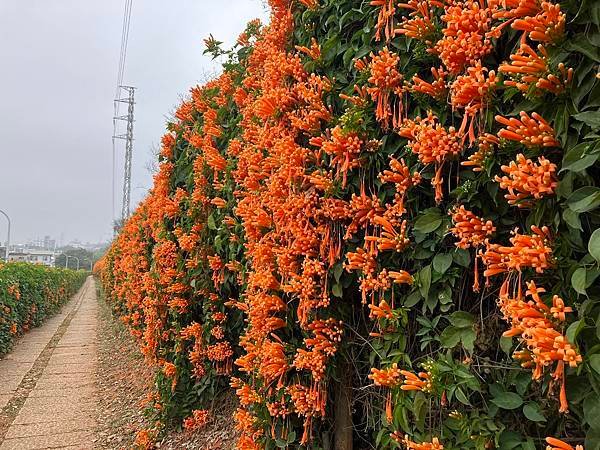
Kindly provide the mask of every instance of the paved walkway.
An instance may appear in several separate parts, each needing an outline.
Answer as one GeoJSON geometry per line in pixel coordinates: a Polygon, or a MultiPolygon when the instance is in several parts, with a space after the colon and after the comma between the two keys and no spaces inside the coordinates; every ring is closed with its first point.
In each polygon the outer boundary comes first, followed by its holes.
{"type": "Polygon", "coordinates": [[[13,351],[0,361],[0,450],[69,449],[92,449],[94,445],[95,416],[94,412],[95,390],[97,308],[95,281],[90,277],[76,296],[58,314],[47,321],[42,327],[32,330],[20,339],[13,351]]]}

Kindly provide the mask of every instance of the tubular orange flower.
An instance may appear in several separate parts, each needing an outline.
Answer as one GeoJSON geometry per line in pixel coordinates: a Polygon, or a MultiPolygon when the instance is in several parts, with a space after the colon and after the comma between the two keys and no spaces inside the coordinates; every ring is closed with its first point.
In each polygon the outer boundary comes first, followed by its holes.
{"type": "MultiPolygon", "coordinates": [[[[331,138],[327,140],[323,140],[320,146],[323,151],[332,157],[330,165],[336,167],[337,173],[342,175],[342,186],[345,187],[347,178],[348,171],[359,166],[360,162],[358,156],[360,153],[364,142],[358,137],[357,133],[345,131],[338,125],[331,131],[331,138]]],[[[317,141],[313,140],[314,145],[317,141]]]]}
{"type": "Polygon", "coordinates": [[[509,191],[505,196],[509,204],[521,207],[528,207],[532,205],[531,197],[537,199],[554,194],[554,189],[558,186],[558,181],[556,175],[556,165],[552,163],[543,157],[539,157],[537,164],[528,159],[522,154],[517,154],[516,161],[512,161],[508,166],[504,165],[500,168],[508,176],[496,176],[495,180],[499,183],[501,188],[509,191]]]}
{"type": "Polygon", "coordinates": [[[546,121],[538,114],[534,112],[530,116],[522,110],[520,114],[520,119],[512,118],[509,119],[501,116],[496,116],[496,121],[507,127],[499,130],[498,137],[509,140],[519,142],[527,147],[536,147],[540,146],[547,147],[559,147],[560,143],[556,139],[554,130],[547,121],[546,121]]]}
{"type": "Polygon", "coordinates": [[[296,50],[300,52],[304,53],[311,58],[315,60],[319,59],[321,55],[321,48],[319,44],[315,38],[312,38],[311,44],[310,48],[303,46],[295,46],[296,50]]]}
{"type": "Polygon", "coordinates": [[[203,427],[207,424],[209,417],[209,410],[193,410],[191,416],[185,419],[183,423],[184,429],[188,431],[195,431],[203,427]]]}
{"type": "Polygon", "coordinates": [[[464,136],[470,118],[470,125],[468,128],[468,134],[470,143],[474,143],[476,139],[474,125],[477,115],[482,113],[487,108],[491,95],[496,83],[496,76],[494,71],[489,71],[478,62],[473,66],[468,68],[466,74],[457,77],[455,81],[451,86],[451,105],[455,108],[464,109],[463,120],[459,132],[460,136],[464,136]]]}
{"type": "Polygon", "coordinates": [[[407,434],[402,441],[402,442],[406,447],[407,450],[443,450],[444,446],[440,443],[438,438],[434,437],[431,442],[424,442],[419,444],[414,442],[410,440],[407,434]]]}
{"type": "Polygon", "coordinates": [[[527,283],[526,297],[531,297],[530,302],[521,298],[520,285],[514,298],[508,292],[508,280],[506,280],[501,289],[498,303],[506,321],[511,325],[510,329],[504,333],[504,336],[511,337],[517,336],[526,344],[526,350],[515,352],[514,358],[522,361],[522,367],[533,367],[533,379],[541,378],[545,368],[556,362],[556,368],[552,375],[555,380],[560,380],[561,384],[559,397],[560,407],[559,412],[568,412],[568,404],[566,396],[565,377],[564,369],[565,363],[572,367],[577,367],[582,361],[582,357],[562,333],[556,330],[555,326],[551,319],[554,315],[551,309],[540,299],[540,294],[544,293],[545,289],[537,287],[533,281],[527,283]]]}
{"type": "Polygon", "coordinates": [[[425,81],[417,75],[413,76],[409,88],[411,92],[416,92],[428,95],[440,101],[445,100],[447,96],[448,86],[446,78],[448,74],[443,67],[436,68],[432,67],[431,71],[433,78],[431,83],[425,81]]]}
{"type": "Polygon", "coordinates": [[[388,303],[384,299],[378,304],[380,305],[369,304],[370,313],[369,317],[372,319],[393,319],[394,315],[392,310],[388,303]]]}
{"type": "Polygon", "coordinates": [[[401,370],[400,373],[405,377],[400,388],[405,391],[414,391],[431,392],[433,387],[430,374],[426,372],[420,372],[417,374],[404,370],[401,370]]]}
{"type": "Polygon", "coordinates": [[[584,450],[583,445],[577,445],[574,447],[567,443],[563,441],[553,437],[546,437],[546,441],[549,445],[546,448],[546,450],[584,450]]]}
{"type": "Polygon", "coordinates": [[[449,213],[451,216],[454,227],[449,230],[456,237],[460,239],[455,245],[460,248],[467,249],[471,247],[477,247],[483,245],[488,237],[494,233],[496,229],[491,220],[483,221],[485,220],[477,216],[470,211],[465,209],[464,204],[452,209],[449,213]]]}
{"type": "Polygon", "coordinates": [[[424,164],[430,164],[434,163],[436,166],[435,176],[432,180],[432,184],[435,189],[435,198],[437,203],[441,202],[443,197],[442,184],[443,181],[442,174],[443,163],[447,160],[460,154],[462,149],[458,134],[453,127],[446,129],[439,124],[437,117],[430,113],[427,118],[423,119],[419,117],[414,120],[406,120],[402,125],[398,132],[399,135],[409,139],[408,145],[413,153],[417,154],[420,161],[424,164]]]}
{"type": "Polygon", "coordinates": [[[396,34],[403,35],[423,41],[427,46],[431,44],[430,38],[434,35],[436,28],[432,20],[433,12],[433,7],[443,7],[442,2],[431,0],[410,0],[406,3],[399,3],[398,7],[412,10],[408,17],[403,16],[398,28],[395,31],[396,34]]]}
{"type": "Polygon", "coordinates": [[[394,27],[393,19],[396,9],[394,5],[394,0],[371,0],[369,5],[381,8],[379,10],[375,34],[375,40],[377,41],[381,40],[381,32],[383,31],[386,43],[390,41],[393,35],[394,27]]]}
{"type": "Polygon", "coordinates": [[[389,271],[387,275],[391,278],[394,283],[399,284],[412,284],[414,281],[413,277],[406,271],[401,270],[403,271],[389,271]]]}
{"type": "Polygon", "coordinates": [[[497,19],[501,18],[506,19],[512,19],[535,15],[541,10],[539,0],[502,0],[498,2],[502,5],[503,9],[493,12],[493,18],[497,19]]]}
{"type": "Polygon", "coordinates": [[[486,250],[480,254],[483,261],[487,268],[484,274],[487,277],[510,271],[516,271],[520,272],[522,268],[529,267],[533,268],[539,273],[543,273],[544,270],[552,266],[552,250],[549,246],[549,231],[547,227],[540,228],[532,226],[533,235],[520,235],[516,229],[512,232],[513,236],[510,240],[512,246],[503,246],[486,242],[486,250]]]}
{"type": "Polygon", "coordinates": [[[524,31],[524,35],[528,36],[531,40],[545,42],[555,42],[562,38],[566,21],[566,16],[561,11],[560,4],[554,4],[548,1],[541,2],[541,11],[533,17],[530,16],[518,19],[513,22],[512,27],[517,30],[524,31]]]}
{"type": "Polygon", "coordinates": [[[371,95],[372,99],[377,102],[376,111],[376,118],[386,130],[389,126],[390,117],[395,128],[400,122],[403,111],[403,104],[400,96],[392,105],[390,102],[390,96],[394,94],[401,96],[403,77],[398,70],[398,66],[400,58],[397,54],[390,52],[386,47],[376,55],[371,54],[371,61],[369,65],[370,71],[370,76],[368,80],[372,86],[367,88],[367,92],[371,95]]]}
{"type": "Polygon", "coordinates": [[[567,85],[571,83],[573,75],[573,69],[566,69],[564,63],[558,64],[558,76],[550,72],[547,50],[541,44],[537,46],[540,56],[528,45],[523,43],[517,53],[510,56],[511,63],[504,63],[499,66],[499,72],[507,74],[511,79],[503,82],[507,86],[513,86],[525,93],[533,93],[545,91],[549,91],[556,95],[565,91],[567,85]]]}
{"type": "Polygon", "coordinates": [[[375,385],[389,388],[399,386],[402,382],[400,369],[398,369],[397,363],[393,363],[390,367],[385,369],[381,369],[371,368],[371,374],[367,377],[372,380],[375,385]]]}
{"type": "Polygon", "coordinates": [[[473,167],[473,172],[478,172],[482,171],[487,158],[493,154],[494,150],[494,146],[499,144],[499,139],[495,136],[488,133],[478,136],[478,148],[476,152],[469,156],[467,161],[460,162],[462,166],[473,167]]]}
{"type": "Polygon", "coordinates": [[[401,252],[409,245],[410,241],[406,236],[407,220],[402,221],[400,232],[396,231],[390,222],[386,219],[380,216],[375,216],[373,222],[380,227],[380,236],[366,236],[364,241],[376,243],[378,250],[381,251],[394,250],[398,252],[401,252]]]}
{"type": "Polygon", "coordinates": [[[438,55],[451,74],[456,75],[460,74],[466,67],[474,65],[486,56],[492,49],[491,39],[486,35],[489,33],[492,16],[492,10],[485,6],[485,0],[467,0],[459,2],[450,2],[445,8],[445,13],[441,19],[447,24],[443,31],[444,37],[436,43],[433,49],[438,55]]]}

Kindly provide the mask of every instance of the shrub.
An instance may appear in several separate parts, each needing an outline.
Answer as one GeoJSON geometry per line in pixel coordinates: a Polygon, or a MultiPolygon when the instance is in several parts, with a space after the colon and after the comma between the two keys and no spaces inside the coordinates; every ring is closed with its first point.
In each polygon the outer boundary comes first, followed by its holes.
{"type": "Polygon", "coordinates": [[[41,325],[44,320],[58,311],[63,304],[67,302],[83,283],[86,275],[84,271],[76,272],[71,270],[51,268],[45,266],[25,263],[0,263],[0,357],[11,350],[15,338],[32,328],[41,325]]]}
{"type": "Polygon", "coordinates": [[[242,449],[309,447],[365,448],[462,449],[572,448],[570,443],[600,446],[600,365],[597,327],[600,200],[598,181],[600,83],[598,79],[600,10],[594,2],[500,1],[423,1],[271,0],[272,16],[268,27],[252,21],[232,51],[224,51],[214,39],[207,40],[208,53],[228,56],[222,76],[192,91],[167,127],[153,190],[127,223],[98,268],[116,309],[133,331],[149,361],[159,367],[154,412],[167,426],[209,407],[214,392],[230,383],[241,400],[236,416],[242,449]]]}

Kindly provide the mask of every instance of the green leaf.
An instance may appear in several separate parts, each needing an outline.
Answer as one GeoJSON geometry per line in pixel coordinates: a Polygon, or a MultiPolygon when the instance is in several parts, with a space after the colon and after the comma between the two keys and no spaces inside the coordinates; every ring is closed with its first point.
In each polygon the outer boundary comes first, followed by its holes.
{"type": "Polygon", "coordinates": [[[600,156],[600,152],[594,151],[590,153],[586,152],[593,144],[589,142],[585,142],[576,146],[568,151],[563,158],[561,172],[567,170],[575,172],[581,172],[596,162],[600,156]]]}
{"type": "Polygon", "coordinates": [[[587,186],[579,189],[572,193],[567,200],[567,204],[572,211],[579,213],[588,212],[600,206],[600,188],[592,186],[587,186]]]}
{"type": "Polygon", "coordinates": [[[461,329],[453,326],[448,326],[443,331],[440,336],[440,341],[441,345],[445,348],[453,348],[457,346],[461,339],[461,329]]]}
{"type": "Polygon", "coordinates": [[[578,268],[573,274],[571,278],[571,283],[576,292],[583,295],[586,295],[586,272],[587,272],[585,268],[578,268]]]}
{"type": "Polygon", "coordinates": [[[515,393],[511,392],[503,392],[498,394],[495,398],[491,399],[491,402],[503,409],[512,410],[520,407],[523,403],[522,397],[515,393]]]}
{"type": "Polygon", "coordinates": [[[431,284],[431,265],[426,265],[419,273],[419,279],[420,283],[419,288],[421,295],[425,298],[427,298],[431,284]]]}
{"type": "Polygon", "coordinates": [[[592,428],[596,430],[600,430],[600,397],[595,392],[591,392],[584,400],[583,405],[584,416],[586,421],[590,426],[592,428]]]}
{"type": "Polygon", "coordinates": [[[463,328],[472,327],[474,323],[474,316],[468,312],[462,311],[457,311],[450,315],[449,320],[453,326],[459,328],[463,328]]]}
{"type": "Polygon", "coordinates": [[[210,214],[208,217],[207,221],[208,227],[211,230],[217,230],[217,228],[213,214],[210,214]]]}
{"type": "Polygon", "coordinates": [[[460,339],[464,348],[470,353],[472,353],[474,349],[474,345],[476,337],[476,334],[473,328],[463,328],[459,330],[461,330],[460,339]]]}
{"type": "Polygon", "coordinates": [[[342,298],[343,294],[342,287],[339,283],[337,283],[332,286],[332,294],[337,297],[340,298],[342,298]]]}
{"type": "Polygon", "coordinates": [[[596,374],[600,376],[600,354],[593,354],[595,355],[591,355],[588,361],[590,366],[596,373],[596,374]]]}
{"type": "Polygon", "coordinates": [[[600,264],[600,228],[595,230],[592,234],[588,243],[588,250],[591,256],[600,264]]]}
{"type": "Polygon", "coordinates": [[[581,221],[579,217],[579,214],[575,212],[568,208],[563,211],[563,218],[571,228],[578,230],[583,230],[581,225],[581,221]]]}
{"type": "Polygon", "coordinates": [[[456,399],[461,403],[468,406],[471,406],[469,400],[461,388],[457,388],[455,392],[456,399]]]}
{"type": "Polygon", "coordinates": [[[525,404],[523,408],[523,412],[526,418],[532,421],[537,422],[544,422],[547,420],[542,413],[539,404],[535,402],[530,402],[525,404]]]}
{"type": "Polygon", "coordinates": [[[420,232],[424,234],[432,232],[436,230],[442,223],[442,219],[438,214],[434,214],[431,213],[420,216],[415,222],[414,225],[414,230],[420,232]]]}
{"type": "Polygon", "coordinates": [[[512,338],[503,336],[499,339],[500,347],[504,352],[504,353],[510,357],[513,344],[513,342],[512,338]]]}
{"type": "Polygon", "coordinates": [[[458,249],[454,252],[453,257],[454,261],[461,266],[464,267],[468,268],[470,265],[471,259],[470,255],[468,251],[463,249],[458,249]]]}
{"type": "Polygon", "coordinates": [[[580,332],[584,327],[586,322],[579,320],[574,322],[567,328],[566,334],[567,340],[571,343],[575,343],[576,339],[580,332]]]}
{"type": "Polygon", "coordinates": [[[573,115],[573,118],[586,124],[591,127],[594,131],[600,128],[600,112],[596,111],[587,111],[577,114],[573,115]]]}
{"type": "Polygon", "coordinates": [[[444,274],[452,264],[452,254],[437,254],[433,260],[433,267],[436,272],[440,274],[444,274]]]}

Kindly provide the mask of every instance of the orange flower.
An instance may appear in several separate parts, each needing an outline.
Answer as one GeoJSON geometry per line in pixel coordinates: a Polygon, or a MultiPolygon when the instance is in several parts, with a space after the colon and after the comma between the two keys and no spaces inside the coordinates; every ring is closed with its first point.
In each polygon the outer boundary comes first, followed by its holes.
{"type": "Polygon", "coordinates": [[[212,204],[221,209],[225,207],[227,205],[227,201],[221,198],[217,197],[216,197],[211,200],[211,202],[212,204]]]}
{"type": "Polygon", "coordinates": [[[209,410],[193,410],[192,415],[184,419],[183,425],[185,430],[190,431],[195,431],[203,427],[207,424],[209,417],[209,410]]]}
{"type": "Polygon", "coordinates": [[[473,167],[473,172],[479,172],[483,170],[486,159],[493,154],[494,146],[499,144],[499,139],[495,136],[488,133],[478,136],[478,148],[476,152],[469,156],[467,161],[460,162],[462,166],[473,167]]]}
{"type": "Polygon", "coordinates": [[[424,164],[430,164],[434,163],[436,166],[435,176],[432,180],[432,184],[435,189],[435,198],[437,203],[441,202],[443,196],[442,185],[443,181],[442,174],[443,163],[447,160],[460,154],[462,149],[458,134],[453,126],[447,129],[439,125],[437,117],[430,112],[427,118],[423,119],[417,117],[414,121],[410,120],[406,120],[402,125],[398,132],[399,135],[410,140],[408,145],[412,152],[418,155],[419,160],[424,164]]]}
{"type": "Polygon", "coordinates": [[[459,132],[460,136],[464,136],[470,118],[470,125],[468,131],[470,143],[474,143],[476,139],[475,135],[474,124],[477,115],[482,113],[487,107],[496,83],[496,76],[494,71],[488,71],[488,69],[482,66],[480,60],[473,66],[468,68],[465,75],[458,76],[451,86],[451,105],[455,108],[464,109],[463,120],[459,132]]]}
{"type": "Polygon", "coordinates": [[[398,71],[398,67],[400,59],[398,54],[392,53],[386,47],[376,55],[371,54],[371,61],[369,65],[370,73],[369,82],[372,86],[367,88],[367,92],[371,95],[372,99],[377,102],[376,111],[376,118],[382,125],[384,129],[388,129],[390,117],[394,128],[400,123],[402,115],[402,102],[401,97],[390,105],[390,96],[393,94],[400,96],[402,92],[403,75],[398,71]]]}
{"type": "Polygon", "coordinates": [[[546,147],[559,147],[560,143],[556,140],[555,133],[553,129],[548,122],[543,119],[540,115],[534,112],[530,116],[522,110],[520,114],[520,119],[512,118],[509,119],[501,116],[496,116],[496,121],[507,127],[502,129],[498,132],[498,137],[508,140],[519,142],[529,148],[541,146],[546,147]]]}
{"type": "Polygon", "coordinates": [[[564,63],[558,64],[558,76],[550,72],[548,61],[548,55],[546,49],[542,45],[538,45],[539,55],[528,45],[523,43],[517,53],[510,56],[511,63],[504,63],[499,66],[499,72],[507,74],[512,79],[504,81],[505,86],[513,86],[525,93],[545,91],[547,91],[557,94],[563,93],[567,85],[571,83],[573,75],[573,69],[566,69],[564,63]]]}
{"type": "Polygon", "coordinates": [[[455,245],[460,248],[467,249],[470,247],[477,247],[483,245],[488,237],[492,235],[496,229],[491,220],[483,221],[485,220],[477,216],[470,211],[465,209],[464,204],[452,209],[449,213],[451,215],[454,227],[449,230],[454,236],[460,239],[455,245]]]}
{"type": "Polygon", "coordinates": [[[319,59],[321,55],[321,48],[319,44],[315,38],[313,37],[311,41],[311,45],[310,48],[303,46],[295,46],[296,50],[300,52],[304,53],[311,58],[315,60],[319,59]]]}
{"type": "Polygon", "coordinates": [[[390,368],[382,369],[371,368],[371,374],[367,377],[371,379],[376,386],[388,387],[389,388],[398,386],[402,382],[401,377],[401,372],[396,363],[393,363],[390,368]]]}
{"type": "Polygon", "coordinates": [[[381,32],[383,31],[385,37],[385,41],[389,42],[393,36],[393,20],[396,9],[394,5],[394,0],[371,0],[369,5],[381,8],[379,10],[377,22],[375,29],[375,40],[377,41],[381,40],[381,32]]]}
{"type": "Polygon", "coordinates": [[[398,437],[395,439],[405,445],[407,450],[443,450],[444,446],[439,442],[439,439],[434,437],[431,442],[424,442],[419,444],[414,442],[410,440],[408,435],[405,435],[404,439],[399,439],[398,437]]]}
{"type": "Polygon", "coordinates": [[[372,319],[386,319],[390,320],[394,318],[393,311],[389,305],[384,299],[378,304],[380,305],[369,304],[370,313],[369,317],[372,319]]]}
{"type": "Polygon", "coordinates": [[[563,441],[553,437],[546,437],[546,442],[549,444],[546,448],[546,450],[584,450],[583,445],[577,445],[574,447],[570,445],[563,441]]]}
{"type": "Polygon", "coordinates": [[[317,8],[319,4],[318,1],[319,0],[299,0],[303,5],[309,9],[313,9],[317,8]]]}
{"type": "Polygon", "coordinates": [[[430,374],[426,372],[420,372],[417,374],[404,370],[401,370],[400,373],[405,377],[400,388],[401,390],[408,391],[414,391],[431,392],[433,387],[430,374]]]}
{"type": "Polygon", "coordinates": [[[515,20],[512,25],[513,29],[524,31],[524,35],[535,41],[548,42],[555,42],[562,38],[564,34],[564,29],[566,21],[566,16],[561,11],[560,5],[545,1],[541,2],[541,11],[533,17],[530,16],[515,20]]]}
{"type": "Polygon", "coordinates": [[[438,55],[451,74],[456,75],[460,74],[466,67],[474,65],[485,57],[492,49],[491,41],[488,35],[492,17],[492,10],[485,6],[485,1],[467,0],[462,2],[452,3],[445,7],[445,13],[441,19],[447,24],[443,31],[443,38],[436,43],[433,49],[438,55]]]}
{"type": "Polygon", "coordinates": [[[433,22],[433,7],[443,7],[443,3],[435,0],[410,0],[406,3],[399,3],[398,7],[412,10],[408,17],[403,16],[399,27],[395,30],[395,34],[404,35],[414,39],[418,39],[429,45],[431,44],[430,38],[435,34],[436,28],[433,22]]]}
{"type": "Polygon", "coordinates": [[[389,271],[388,274],[389,276],[395,284],[413,284],[414,280],[412,276],[406,271],[402,270],[403,271],[389,271]]]}
{"type": "Polygon", "coordinates": [[[416,92],[428,95],[440,101],[445,100],[447,96],[448,84],[446,78],[448,74],[443,67],[436,68],[432,67],[431,71],[433,78],[431,83],[425,81],[417,75],[413,76],[409,88],[412,92],[416,92]]]}
{"type": "Polygon", "coordinates": [[[522,154],[517,154],[516,161],[512,161],[508,166],[504,165],[500,168],[508,176],[496,176],[495,180],[499,183],[501,188],[509,191],[505,196],[509,204],[521,207],[528,207],[532,205],[531,197],[538,199],[548,195],[553,195],[558,183],[556,175],[556,165],[547,160],[543,156],[538,158],[538,164],[534,163],[522,154]]]}
{"type": "Polygon", "coordinates": [[[365,236],[365,242],[375,242],[379,251],[393,250],[401,253],[410,243],[410,241],[406,236],[407,220],[402,221],[400,231],[398,232],[387,219],[380,216],[375,216],[373,222],[380,227],[380,236],[365,236]]]}
{"type": "Polygon", "coordinates": [[[337,175],[342,174],[342,186],[345,187],[347,179],[347,174],[349,170],[359,167],[360,161],[358,157],[360,153],[364,142],[358,137],[357,133],[343,130],[340,126],[336,126],[331,132],[331,138],[326,140],[320,139],[315,139],[311,140],[311,144],[320,146],[323,151],[331,156],[330,166],[336,167],[337,171],[337,175]]]}
{"type": "MultiPolygon", "coordinates": [[[[537,287],[533,281],[527,283],[526,297],[531,297],[530,301],[521,298],[521,287],[518,287],[516,297],[510,295],[508,291],[509,280],[507,279],[503,284],[500,291],[499,304],[505,319],[512,326],[503,336],[512,337],[517,336],[526,344],[526,350],[515,352],[514,358],[522,361],[522,367],[534,368],[532,378],[537,379],[542,377],[544,369],[553,363],[556,363],[556,368],[552,375],[555,380],[560,380],[561,384],[559,396],[560,412],[568,412],[568,404],[566,396],[565,375],[564,371],[565,363],[572,367],[577,367],[582,361],[582,357],[562,333],[557,331],[551,319],[555,313],[540,299],[540,294],[544,293],[545,289],[537,287]]],[[[561,318],[562,306],[558,312],[559,318],[561,318]]]]}

